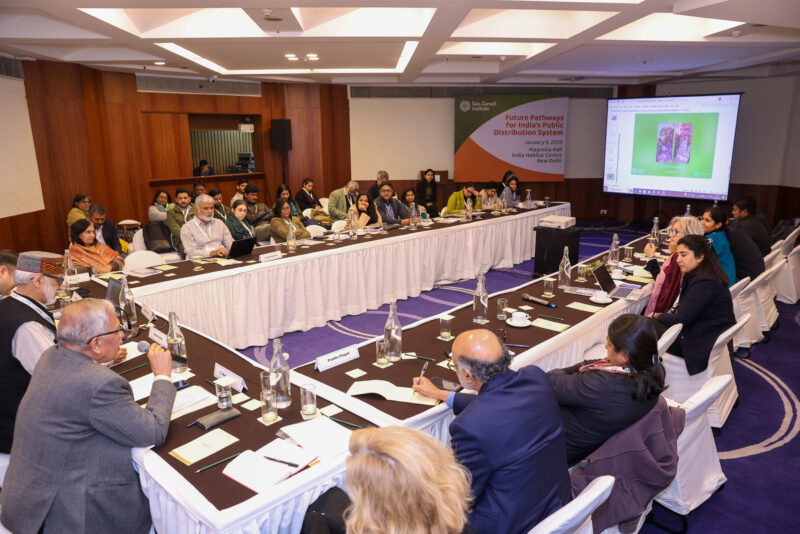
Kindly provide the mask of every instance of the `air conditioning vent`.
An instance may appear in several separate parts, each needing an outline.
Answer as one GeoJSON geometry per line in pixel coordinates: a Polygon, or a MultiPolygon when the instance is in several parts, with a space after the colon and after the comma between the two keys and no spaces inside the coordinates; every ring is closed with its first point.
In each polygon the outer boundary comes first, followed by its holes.
{"type": "Polygon", "coordinates": [[[185,94],[204,94],[257,97],[261,97],[261,82],[245,82],[216,79],[213,82],[206,78],[171,77],[136,74],[137,91],[142,92],[172,93],[185,94]]]}
{"type": "Polygon", "coordinates": [[[16,59],[2,55],[0,55],[0,75],[13,78],[24,79],[22,66],[20,61],[16,59]]]}

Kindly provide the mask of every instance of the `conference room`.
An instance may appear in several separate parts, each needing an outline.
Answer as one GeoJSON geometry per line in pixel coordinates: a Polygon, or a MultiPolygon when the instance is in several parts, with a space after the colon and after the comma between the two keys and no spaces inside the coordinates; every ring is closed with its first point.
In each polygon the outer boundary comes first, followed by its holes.
{"type": "Polygon", "coordinates": [[[0,532],[317,533],[397,532],[498,533],[790,531],[792,522],[788,496],[800,489],[785,468],[796,457],[800,384],[791,364],[800,330],[800,158],[800,16],[792,0],[691,2],[672,0],[464,0],[235,3],[237,2],[10,1],[0,7],[0,155],[4,163],[0,212],[0,532]]]}

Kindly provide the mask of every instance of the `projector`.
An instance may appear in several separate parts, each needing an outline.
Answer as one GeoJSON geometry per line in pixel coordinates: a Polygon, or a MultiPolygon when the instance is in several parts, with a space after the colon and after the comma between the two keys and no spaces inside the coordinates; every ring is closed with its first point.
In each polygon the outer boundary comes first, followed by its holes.
{"type": "Polygon", "coordinates": [[[562,229],[568,228],[575,225],[576,221],[574,217],[551,215],[540,220],[539,225],[545,227],[555,228],[562,229]]]}

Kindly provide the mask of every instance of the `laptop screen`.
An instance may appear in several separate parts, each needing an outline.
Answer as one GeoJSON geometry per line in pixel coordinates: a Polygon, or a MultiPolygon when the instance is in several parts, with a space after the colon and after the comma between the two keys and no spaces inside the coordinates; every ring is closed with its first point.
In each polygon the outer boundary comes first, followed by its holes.
{"type": "Polygon", "coordinates": [[[599,267],[595,268],[592,272],[595,278],[604,292],[610,293],[617,287],[610,275],[605,265],[600,265],[599,267]]]}

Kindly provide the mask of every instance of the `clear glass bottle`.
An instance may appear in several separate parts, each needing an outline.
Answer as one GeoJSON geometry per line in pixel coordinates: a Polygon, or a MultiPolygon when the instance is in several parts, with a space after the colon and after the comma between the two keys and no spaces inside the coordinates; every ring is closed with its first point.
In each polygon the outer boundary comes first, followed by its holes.
{"type": "Polygon", "coordinates": [[[473,207],[472,198],[470,197],[465,199],[465,217],[468,221],[472,219],[472,215],[473,207]]]}
{"type": "Polygon", "coordinates": [[[502,200],[502,211],[503,213],[507,213],[509,208],[508,201],[505,197],[502,200]]]}
{"type": "Polygon", "coordinates": [[[485,273],[480,272],[478,278],[473,300],[473,322],[480,324],[485,324],[489,322],[488,303],[488,293],[486,288],[485,273]]]}
{"type": "Polygon", "coordinates": [[[185,339],[179,326],[178,320],[176,312],[169,312],[169,328],[167,336],[168,345],[168,349],[173,357],[172,366],[173,373],[181,373],[188,370],[188,359],[186,350],[185,339]]]}
{"type": "Polygon", "coordinates": [[[290,219],[289,226],[286,240],[287,244],[287,248],[289,253],[294,253],[296,250],[296,238],[293,226],[290,219]]]}
{"type": "Polygon", "coordinates": [[[618,234],[614,233],[612,239],[611,246],[609,252],[609,262],[612,266],[616,266],[618,264],[619,260],[620,251],[618,234]]]}
{"type": "Polygon", "coordinates": [[[419,221],[419,211],[415,202],[412,202],[410,208],[409,212],[410,216],[410,225],[411,229],[416,229],[419,221]]]}
{"type": "Polygon", "coordinates": [[[351,211],[348,216],[349,218],[349,235],[351,239],[356,239],[357,229],[357,214],[355,211],[351,211]]]}
{"type": "Polygon", "coordinates": [[[565,245],[563,256],[559,266],[558,283],[559,288],[563,288],[570,287],[570,274],[571,266],[569,258],[569,248],[565,245]]]}
{"type": "Polygon", "coordinates": [[[69,291],[72,291],[78,288],[78,273],[72,261],[70,256],[69,249],[66,249],[64,253],[65,263],[65,277],[64,281],[65,289],[69,291]]]}
{"type": "Polygon", "coordinates": [[[270,383],[271,387],[276,393],[276,404],[279,409],[286,408],[291,405],[291,395],[290,372],[287,362],[287,357],[283,350],[281,340],[278,338],[273,341],[273,356],[270,365],[270,383]]]}
{"type": "Polygon", "coordinates": [[[529,209],[534,207],[533,206],[533,201],[532,196],[531,189],[526,189],[526,198],[524,202],[524,206],[529,209]]]}
{"type": "Polygon", "coordinates": [[[119,296],[119,307],[123,312],[123,316],[124,326],[126,330],[126,338],[132,337],[138,332],[137,327],[138,321],[135,300],[132,292],[129,287],[126,274],[121,274],[121,281],[122,287],[119,296]]]}
{"type": "Polygon", "coordinates": [[[660,228],[659,227],[659,218],[654,216],[653,220],[653,224],[652,229],[651,227],[650,237],[655,239],[657,243],[658,241],[660,228]]]}
{"type": "Polygon", "coordinates": [[[389,315],[386,322],[384,330],[384,338],[387,343],[387,356],[390,362],[400,361],[402,354],[402,327],[397,310],[397,304],[395,300],[390,301],[390,308],[389,315]]]}
{"type": "Polygon", "coordinates": [[[691,204],[687,204],[686,207],[685,214],[684,212],[684,217],[690,217],[692,216],[691,209],[691,204]]]}

